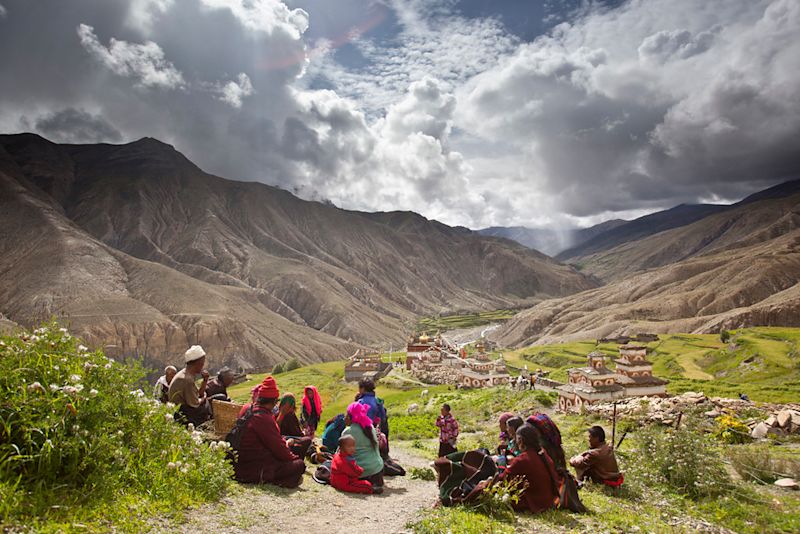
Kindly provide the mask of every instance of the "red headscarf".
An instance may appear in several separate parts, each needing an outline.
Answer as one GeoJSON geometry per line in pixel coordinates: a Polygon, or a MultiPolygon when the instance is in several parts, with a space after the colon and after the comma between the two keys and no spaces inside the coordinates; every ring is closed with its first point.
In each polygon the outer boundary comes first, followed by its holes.
{"type": "Polygon", "coordinates": [[[321,417],[322,411],[322,404],[321,399],[316,387],[312,385],[305,386],[304,393],[305,393],[302,400],[302,403],[306,413],[311,414],[313,410],[312,411],[311,401],[308,394],[309,390],[312,392],[314,406],[316,410],[317,415],[321,417]]]}

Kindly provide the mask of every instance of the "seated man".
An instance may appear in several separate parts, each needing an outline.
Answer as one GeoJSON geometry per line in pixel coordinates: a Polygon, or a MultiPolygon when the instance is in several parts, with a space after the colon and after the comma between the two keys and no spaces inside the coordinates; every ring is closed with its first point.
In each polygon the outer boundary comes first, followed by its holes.
{"type": "Polygon", "coordinates": [[[184,356],[186,367],[178,372],[170,383],[169,390],[169,401],[179,406],[176,418],[185,424],[191,423],[197,426],[211,418],[210,404],[207,399],[205,393],[209,376],[208,372],[204,370],[206,352],[198,345],[194,345],[187,350],[184,356]],[[202,383],[198,390],[195,380],[198,375],[202,376],[202,383]]]}
{"type": "Polygon", "coordinates": [[[217,376],[209,381],[206,388],[206,394],[207,398],[230,402],[230,399],[227,393],[227,387],[233,383],[234,377],[233,371],[227,367],[223,367],[218,373],[217,376]]]}
{"type": "Polygon", "coordinates": [[[164,368],[164,374],[157,381],[154,388],[153,397],[158,400],[163,404],[166,404],[169,400],[169,385],[177,373],[177,370],[174,366],[170,365],[164,368]]]}
{"type": "Polygon", "coordinates": [[[239,415],[240,419],[247,416],[249,410],[251,413],[245,427],[234,468],[235,477],[239,482],[250,483],[269,483],[288,488],[296,488],[301,484],[305,466],[304,461],[289,449],[295,442],[283,439],[272,411],[279,398],[279,391],[273,377],[267,376],[254,392],[254,402],[243,407],[239,415]]]}
{"type": "Polygon", "coordinates": [[[605,433],[603,428],[599,426],[594,426],[588,429],[589,450],[571,458],[568,463],[576,469],[576,478],[580,481],[587,479],[613,486],[617,486],[622,483],[623,477],[619,470],[612,447],[605,442],[605,433]]]}

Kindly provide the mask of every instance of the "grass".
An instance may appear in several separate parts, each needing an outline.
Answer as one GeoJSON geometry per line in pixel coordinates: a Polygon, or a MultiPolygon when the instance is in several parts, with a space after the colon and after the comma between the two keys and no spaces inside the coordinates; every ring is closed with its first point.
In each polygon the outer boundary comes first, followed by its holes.
{"type": "Polygon", "coordinates": [[[461,328],[468,328],[486,325],[493,323],[506,321],[512,318],[518,312],[514,310],[493,310],[495,311],[477,312],[444,316],[440,315],[430,317],[426,317],[419,320],[416,325],[416,332],[430,332],[443,331],[461,328]]]}
{"type": "MultiPolygon", "coordinates": [[[[794,402],[800,394],[800,329],[768,327],[759,327],[732,331],[732,343],[722,343],[718,335],[676,334],[661,335],[659,341],[647,344],[654,374],[669,380],[668,392],[674,394],[690,391],[704,391],[707,395],[734,397],[743,392],[753,400],[765,402],[794,402]]],[[[509,365],[519,368],[526,366],[531,370],[539,368],[548,372],[553,380],[565,381],[569,367],[583,366],[590,351],[599,350],[611,358],[618,356],[618,346],[614,344],[597,344],[593,341],[578,341],[565,343],[533,346],[502,353],[509,365]]]]}

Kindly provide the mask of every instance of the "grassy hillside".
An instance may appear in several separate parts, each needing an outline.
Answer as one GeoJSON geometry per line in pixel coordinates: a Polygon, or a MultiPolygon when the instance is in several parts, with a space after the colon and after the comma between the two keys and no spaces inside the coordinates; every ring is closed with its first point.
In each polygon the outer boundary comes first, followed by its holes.
{"type": "MultiPolygon", "coordinates": [[[[751,399],[766,402],[791,402],[800,398],[800,329],[788,328],[763,327],[731,331],[731,340],[724,344],[717,335],[700,335],[684,334],[662,335],[659,341],[647,344],[655,374],[671,380],[667,390],[671,393],[702,390],[709,395],[736,397],[739,393],[747,393],[751,399]]],[[[518,367],[526,365],[532,370],[539,368],[550,371],[552,379],[566,381],[567,368],[584,365],[586,354],[596,349],[612,357],[618,356],[618,346],[613,343],[596,345],[593,341],[534,346],[503,353],[509,364],[518,367]]]]}
{"type": "MultiPolygon", "coordinates": [[[[675,433],[662,427],[641,425],[635,420],[619,420],[618,433],[629,431],[618,457],[627,481],[620,492],[589,485],[580,496],[591,512],[582,516],[553,511],[539,516],[489,515],[468,507],[425,509],[409,527],[417,533],[451,532],[588,531],[619,531],[690,532],[709,528],[709,523],[736,531],[793,532],[800,530],[800,496],[742,480],[735,472],[736,466],[747,465],[754,460],[780,462],[782,472],[800,477],[797,443],[793,439],[765,444],[727,445],[709,438],[715,423],[699,414],[686,414],[685,430],[675,433]],[[671,464],[691,466],[678,477],[671,476],[671,464]]],[[[479,447],[495,448],[497,436],[496,418],[505,410],[527,415],[537,410],[551,412],[556,394],[537,391],[511,391],[506,388],[463,390],[418,384],[404,372],[395,372],[378,384],[378,393],[385,401],[390,413],[392,445],[433,460],[437,445],[434,421],[443,402],[449,403],[462,428],[458,447],[463,450],[479,447]],[[407,416],[407,407],[414,402],[420,405],[419,413],[407,416]],[[430,392],[424,397],[420,394],[424,388],[430,392]]],[[[773,368],[787,365],[788,349],[784,346],[795,333],[763,328],[737,333],[733,360],[749,359],[755,351],[765,362],[757,383],[748,387],[745,373],[735,374],[738,364],[731,363],[718,369],[726,346],[712,336],[669,336],[653,346],[660,373],[672,372],[675,377],[692,374],[695,378],[675,378],[707,391],[718,382],[697,378],[725,371],[734,386],[767,396],[773,383],[773,368]]],[[[302,368],[275,376],[282,391],[292,391],[298,396],[308,382],[318,385],[325,404],[323,420],[343,411],[356,393],[356,385],[342,382],[344,362],[331,362],[302,368]]],[[[586,353],[594,348],[594,343],[575,343],[549,347],[533,347],[507,355],[511,363],[550,368],[557,377],[567,366],[582,364],[586,353]],[[532,351],[536,357],[533,361],[525,358],[532,351]]],[[[586,448],[585,430],[592,424],[602,424],[610,431],[610,422],[581,416],[552,414],[562,431],[566,455],[571,456],[586,448]]],[[[243,401],[262,376],[255,376],[250,382],[233,387],[233,396],[243,401]]],[[[617,349],[615,345],[604,345],[600,348],[610,354],[617,349]]]]}

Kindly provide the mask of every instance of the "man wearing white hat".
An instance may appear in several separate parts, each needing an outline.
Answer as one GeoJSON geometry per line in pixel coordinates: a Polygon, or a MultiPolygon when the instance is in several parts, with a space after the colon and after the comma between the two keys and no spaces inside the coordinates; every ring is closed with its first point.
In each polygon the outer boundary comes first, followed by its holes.
{"type": "Polygon", "coordinates": [[[185,367],[176,374],[169,386],[169,401],[179,406],[178,414],[175,414],[186,423],[191,422],[196,426],[208,420],[211,416],[210,407],[205,392],[209,377],[209,373],[204,368],[206,353],[200,345],[193,345],[184,353],[185,367]],[[202,383],[198,389],[195,381],[198,375],[202,376],[202,383]]]}

